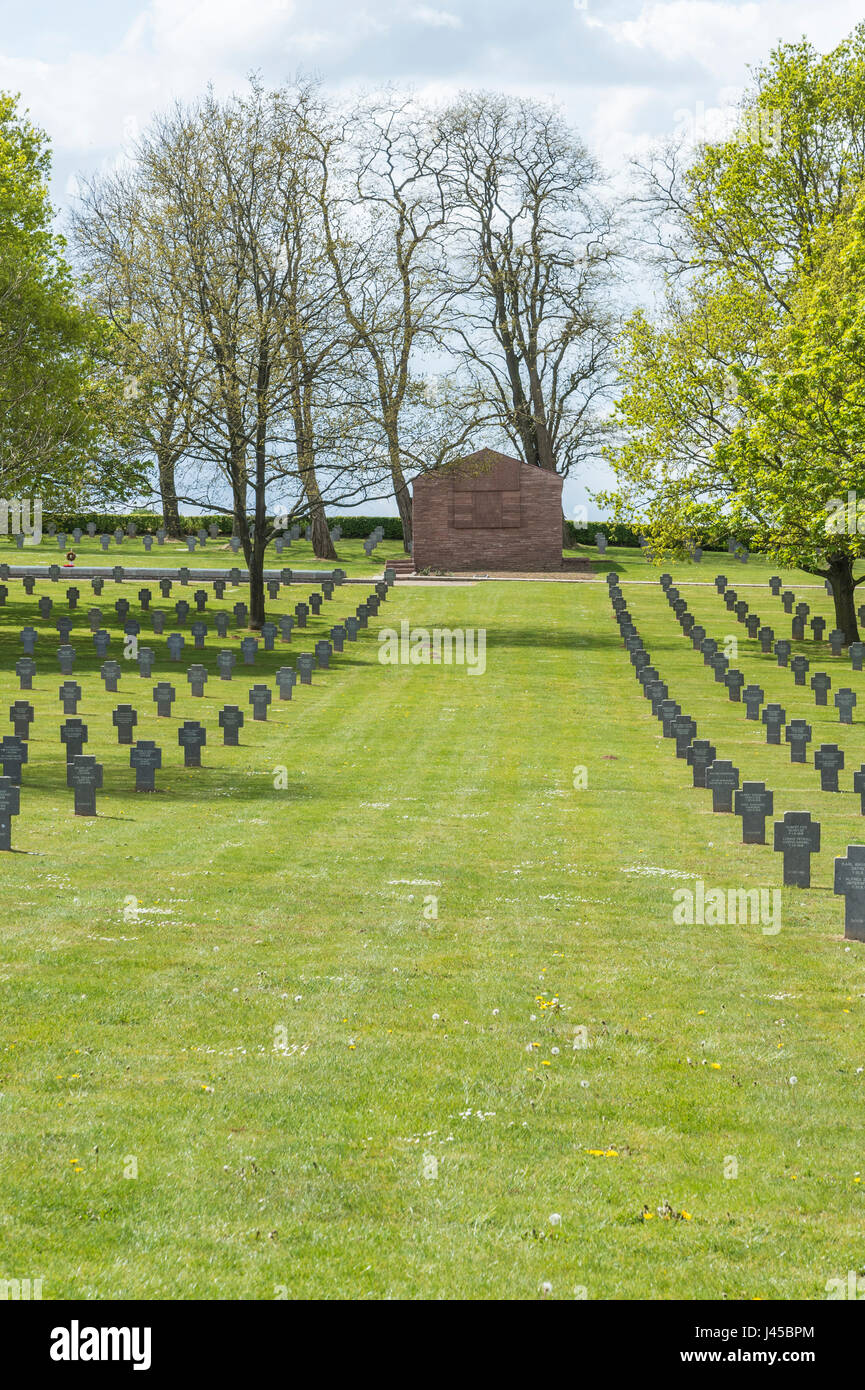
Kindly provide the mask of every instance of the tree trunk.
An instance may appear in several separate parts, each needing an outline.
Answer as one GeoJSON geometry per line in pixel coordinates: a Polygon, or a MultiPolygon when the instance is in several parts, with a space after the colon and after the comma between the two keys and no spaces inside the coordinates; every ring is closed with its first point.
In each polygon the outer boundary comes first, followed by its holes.
{"type": "Polygon", "coordinates": [[[314,502],[310,501],[311,536],[314,553],[317,558],[332,561],[337,561],[338,557],[330,535],[323,502],[319,495],[314,502]]]}
{"type": "Polygon", "coordinates": [[[411,554],[413,533],[412,524],[412,499],[408,484],[398,460],[394,469],[393,462],[391,466],[394,485],[394,495],[402,524],[404,550],[406,554],[411,554]]]}
{"type": "Polygon", "coordinates": [[[850,556],[844,554],[829,557],[829,566],[828,577],[832,587],[837,628],[845,633],[844,645],[848,646],[852,641],[859,641],[858,627],[855,606],[855,589],[853,579],[853,561],[850,556]]]}
{"type": "Polygon", "coordinates": [[[178,502],[175,483],[174,460],[172,455],[160,455],[157,461],[160,493],[164,526],[169,538],[177,540],[180,536],[180,523],[178,502]]]}
{"type": "Polygon", "coordinates": [[[250,548],[250,553],[248,561],[249,579],[249,629],[259,631],[266,619],[265,608],[265,597],[263,573],[264,565],[264,556],[263,551],[259,553],[259,547],[254,543],[250,548]]]}

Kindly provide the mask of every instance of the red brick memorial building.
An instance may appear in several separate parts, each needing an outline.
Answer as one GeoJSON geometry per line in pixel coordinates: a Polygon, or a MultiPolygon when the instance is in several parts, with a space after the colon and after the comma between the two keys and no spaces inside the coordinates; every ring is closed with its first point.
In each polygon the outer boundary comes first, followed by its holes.
{"type": "Polygon", "coordinates": [[[413,558],[415,570],[472,571],[480,569],[502,571],[546,571],[562,569],[562,477],[486,448],[452,464],[417,477],[413,486],[413,558]]]}

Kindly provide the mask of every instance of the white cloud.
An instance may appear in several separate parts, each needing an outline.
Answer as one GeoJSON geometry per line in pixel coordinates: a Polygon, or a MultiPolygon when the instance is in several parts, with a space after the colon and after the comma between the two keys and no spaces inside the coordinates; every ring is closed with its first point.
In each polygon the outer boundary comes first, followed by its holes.
{"type": "Polygon", "coordinates": [[[435,9],[422,5],[412,10],[412,18],[421,24],[432,27],[458,29],[462,28],[462,21],[460,17],[448,11],[435,9]]]}

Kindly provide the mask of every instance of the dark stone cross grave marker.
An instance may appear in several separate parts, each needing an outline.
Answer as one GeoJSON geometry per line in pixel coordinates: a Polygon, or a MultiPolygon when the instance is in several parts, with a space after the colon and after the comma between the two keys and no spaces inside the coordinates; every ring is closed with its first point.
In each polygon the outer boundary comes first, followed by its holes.
{"type": "Polygon", "coordinates": [[[718,650],[718,645],[715,639],[706,637],[702,640],[700,645],[700,649],[703,656],[704,665],[709,666],[712,658],[718,650]]]}
{"type": "Polygon", "coordinates": [[[104,629],[100,629],[93,634],[92,639],[96,654],[99,659],[106,657],[110,646],[111,638],[109,632],[104,629]]]}
{"type": "Polygon", "coordinates": [[[804,619],[807,617],[810,612],[810,605],[806,602],[801,602],[795,606],[795,615],[804,619]]]}
{"type": "Polygon", "coordinates": [[[773,813],[774,805],[773,792],[765,787],[763,782],[746,782],[735,792],[734,805],[735,813],[742,819],[742,844],[765,844],[765,819],[773,813]]]}
{"type": "Polygon", "coordinates": [[[133,743],[132,732],[138,721],[137,711],[131,705],[121,704],[116,707],[112,714],[112,721],[118,732],[118,743],[122,745],[133,743]]]}
{"type": "Polygon", "coordinates": [[[91,587],[93,592],[97,597],[101,595],[104,585],[104,578],[97,576],[91,579],[91,587]]]}
{"type": "Polygon", "coordinates": [[[701,644],[706,637],[705,628],[699,625],[695,625],[691,630],[689,635],[692,645],[695,650],[700,650],[701,644]]]}
{"type": "Polygon", "coordinates": [[[314,650],[318,666],[322,669],[329,669],[329,664],[330,656],[333,650],[332,645],[329,641],[323,639],[316,642],[314,650]]]}
{"type": "Polygon", "coordinates": [[[137,660],[140,677],[149,678],[151,674],[155,659],[155,651],[148,646],[138,647],[137,660]]]}
{"type": "Polygon", "coordinates": [[[807,746],[812,738],[812,729],[804,719],[792,719],[785,728],[785,739],[790,745],[791,762],[803,764],[807,762],[807,746]]]}
{"type": "Polygon", "coordinates": [[[43,596],[38,601],[37,607],[41,618],[46,622],[50,616],[53,606],[53,602],[48,596],[43,596]]]}
{"type": "Polygon", "coordinates": [[[863,659],[865,659],[865,643],[860,641],[851,643],[848,649],[853,671],[862,671],[863,667],[863,659]]]}
{"type": "Polygon", "coordinates": [[[61,639],[61,643],[67,643],[73,626],[73,622],[71,618],[65,617],[61,617],[57,620],[56,627],[61,639]]]}
{"type": "Polygon", "coordinates": [[[125,572],[123,568],[124,567],[116,566],[112,568],[112,577],[117,585],[123,582],[125,572]]]}
{"type": "Polygon", "coordinates": [[[238,746],[239,740],[239,731],[244,723],[244,713],[238,706],[226,705],[220,712],[218,718],[219,725],[223,730],[223,746],[238,746]]]}
{"type": "Polygon", "coordinates": [[[206,591],[202,589],[198,589],[193,593],[193,598],[198,612],[204,612],[206,608],[208,595],[206,591]]]}
{"type": "Polygon", "coordinates": [[[278,629],[275,623],[269,621],[262,624],[260,631],[264,644],[264,649],[271,652],[274,649],[275,641],[278,634],[278,629]]]}
{"type": "Polygon", "coordinates": [[[685,758],[690,744],[697,731],[696,722],[690,717],[684,714],[679,714],[673,721],[673,736],[675,740],[677,758],[685,758]]]}
{"type": "Polygon", "coordinates": [[[142,543],[145,550],[149,555],[152,548],[153,542],[153,537],[149,534],[145,534],[142,538],[142,543]]]}
{"type": "Polygon", "coordinates": [[[3,768],[3,774],[9,777],[10,781],[16,785],[21,785],[21,768],[28,761],[29,751],[27,741],[15,735],[7,735],[0,740],[0,762],[3,768]]]}
{"type": "Polygon", "coordinates": [[[59,697],[62,703],[63,713],[69,715],[76,715],[77,707],[82,697],[82,693],[80,685],[72,679],[63,682],[59,688],[59,697]]]}
{"type": "Polygon", "coordinates": [[[96,816],[96,791],[103,786],[103,769],[93,756],[79,755],[67,763],[67,785],[74,791],[74,814],[84,816],[96,816]]]}
{"type": "Polygon", "coordinates": [[[231,680],[233,670],[236,660],[234,652],[229,649],[222,649],[217,654],[217,664],[221,680],[231,680]]]}
{"type": "Polygon", "coordinates": [[[76,656],[76,652],[75,648],[67,643],[63,643],[57,650],[57,655],[60,667],[61,674],[66,675],[72,675],[74,668],[76,656]]]}
{"type": "Polygon", "coordinates": [[[722,652],[716,652],[711,656],[710,663],[714,673],[714,678],[716,683],[723,684],[729,665],[729,660],[722,652]]]}
{"type": "Polygon", "coordinates": [[[11,818],[20,813],[20,788],[10,777],[3,775],[0,779],[0,851],[11,851],[11,818]]]}
{"type": "Polygon", "coordinates": [[[184,751],[184,766],[189,767],[201,767],[201,748],[206,745],[206,729],[196,721],[186,721],[178,730],[178,742],[184,751]]]}
{"type": "Polygon", "coordinates": [[[831,651],[833,656],[841,656],[844,644],[845,638],[843,631],[839,629],[833,629],[829,634],[828,639],[831,651]]]}
{"type": "Polygon", "coordinates": [[[283,585],[290,586],[293,580],[293,572],[291,568],[285,567],[280,572],[281,581],[283,585]]]}
{"type": "Polygon", "coordinates": [[[153,610],[151,616],[151,623],[154,634],[158,636],[163,634],[166,620],[166,614],[161,610],[153,610]]]}
{"type": "Polygon", "coordinates": [[[770,590],[773,595],[777,597],[780,593],[782,581],[781,577],[777,576],[771,576],[768,582],[770,590]]]}
{"type": "Polygon", "coordinates": [[[35,660],[29,656],[23,656],[16,661],[15,668],[16,675],[18,676],[20,690],[31,690],[34,676],[36,675],[37,667],[35,660]]]}
{"type": "Polygon", "coordinates": [[[783,882],[785,886],[810,887],[810,863],[812,854],[820,851],[820,825],[812,820],[810,812],[799,812],[789,811],[784,814],[783,821],[774,822],[774,850],[783,854],[783,882]]]}
{"type": "Polygon", "coordinates": [[[220,600],[223,598],[226,586],[226,580],[219,578],[213,581],[213,589],[216,598],[220,600]]]}
{"type": "Polygon", "coordinates": [[[821,782],[821,790],[831,792],[839,792],[838,777],[839,771],[843,770],[845,759],[844,751],[834,744],[823,744],[816,751],[814,757],[815,768],[820,772],[821,782]]]}
{"type": "Polygon", "coordinates": [[[321,610],[322,602],[322,596],[318,593],[311,593],[308,597],[308,601],[313,615],[317,616],[321,610]]]}
{"type": "Polygon", "coordinates": [[[716,748],[710,741],[703,739],[694,739],[686,750],[686,760],[692,771],[693,787],[705,788],[705,774],[707,767],[716,760],[716,748]]]}
{"type": "Polygon", "coordinates": [[[365,629],[368,625],[369,610],[366,604],[362,603],[356,607],[356,613],[359,627],[365,629]]]}
{"type": "Polygon", "coordinates": [[[269,598],[274,601],[278,596],[280,588],[280,581],[271,579],[267,581],[266,585],[269,598]]]}
{"type": "Polygon", "coordinates": [[[33,595],[35,584],[35,577],[31,576],[24,576],[22,582],[26,595],[33,595]]]}
{"type": "Polygon", "coordinates": [[[163,598],[168,598],[171,593],[173,585],[171,579],[167,578],[163,578],[158,581],[161,594],[163,598]]]}
{"type": "Polygon", "coordinates": [[[100,669],[100,674],[103,680],[106,692],[116,693],[118,682],[122,674],[122,669],[119,663],[113,660],[110,660],[103,663],[100,669]]]}
{"type": "Polygon", "coordinates": [[[267,721],[267,708],[272,700],[272,693],[268,685],[262,684],[256,684],[250,687],[248,694],[248,699],[253,708],[253,718],[257,721],[267,721]]]}
{"type": "Polygon", "coordinates": [[[193,697],[203,697],[204,693],[204,686],[208,679],[208,673],[206,667],[201,664],[194,664],[188,668],[186,675],[191,689],[191,693],[193,697]]]}
{"type": "Polygon", "coordinates": [[[724,683],[727,688],[730,701],[740,702],[741,692],[745,682],[745,678],[742,672],[736,669],[728,669],[724,675],[724,683]]]}
{"type": "Polygon", "coordinates": [[[228,634],[229,618],[229,614],[223,611],[218,611],[215,616],[215,623],[217,635],[221,638],[225,638],[228,634]]]}
{"type": "Polygon", "coordinates": [[[825,672],[817,672],[812,676],[810,684],[815,696],[815,702],[817,706],[827,706],[828,702],[828,692],[831,687],[831,678],[825,672]]]}
{"type": "Polygon", "coordinates": [[[20,631],[19,639],[25,655],[34,656],[36,642],[39,635],[36,629],[29,625],[20,631]]]}
{"type": "Polygon", "coordinates": [[[295,618],[291,615],[281,615],[278,620],[281,641],[290,642],[292,630],[295,624],[295,618]]]}
{"type": "Polygon", "coordinates": [[[719,594],[723,594],[727,586],[728,581],[725,575],[720,574],[716,576],[714,581],[716,589],[719,594]]]}
{"type": "Polygon", "coordinates": [[[858,772],[854,773],[853,782],[853,786],[854,792],[860,795],[860,814],[865,815],[865,763],[863,763],[858,772]]]}
{"type": "Polygon", "coordinates": [[[251,666],[255,664],[256,655],[258,650],[258,641],[253,637],[249,636],[242,639],[240,643],[240,649],[244,664],[251,666]]]}
{"type": "Polygon", "coordinates": [[[771,653],[774,640],[774,630],[768,626],[764,626],[759,629],[757,636],[760,642],[761,648],[764,653],[771,653]]]}
{"type": "Polygon", "coordinates": [[[171,717],[171,706],[176,697],[176,692],[169,682],[159,682],[153,689],[152,695],[157,707],[157,715],[161,717],[171,717]]]}
{"type": "Polygon", "coordinates": [[[833,892],[845,898],[845,939],[861,941],[865,941],[865,844],[848,845],[846,857],[835,858],[833,892]]]}
{"type": "Polygon", "coordinates": [[[805,640],[805,619],[794,616],[791,625],[791,638],[795,641],[801,641],[805,640]]]}
{"type": "Polygon", "coordinates": [[[792,614],[795,595],[793,592],[788,590],[781,594],[782,603],[785,613],[792,614]]]}
{"type": "Polygon", "coordinates": [[[301,653],[297,658],[297,668],[299,672],[301,684],[308,685],[312,683],[312,675],[314,664],[314,655],[307,653],[301,653]]]}
{"type": "Polygon", "coordinates": [[[295,613],[298,627],[305,628],[307,623],[307,619],[309,612],[309,608],[307,604],[300,602],[295,607],[295,613]]]}
{"type": "Polygon", "coordinates": [[[713,801],[712,812],[733,812],[733,793],[739,785],[739,772],[729,760],[715,760],[705,771],[705,786],[712,791],[713,801]]]}
{"type": "Polygon", "coordinates": [[[678,703],[668,698],[659,704],[658,711],[658,716],[662,725],[662,732],[664,737],[669,738],[673,738],[673,723],[675,719],[681,712],[681,708],[678,703]]]}
{"type": "Polygon", "coordinates": [[[756,639],[760,625],[760,619],[758,615],[753,613],[749,613],[745,620],[745,625],[747,634],[750,639],[756,639]]]}
{"type": "Polygon", "coordinates": [[[330,636],[335,652],[340,653],[344,650],[344,643],[346,636],[346,630],[344,626],[338,624],[332,627],[330,631],[330,636]]]}
{"type": "Polygon", "coordinates": [[[130,605],[128,600],[122,597],[120,597],[114,604],[116,615],[122,620],[126,618],[130,609],[130,605]]]}
{"type": "Polygon", "coordinates": [[[34,708],[28,701],[17,700],[10,706],[9,716],[13,723],[14,734],[25,740],[29,739],[29,727],[34,719],[34,708]]]}
{"type": "Polygon", "coordinates": [[[208,631],[208,626],[206,622],[202,621],[196,621],[191,624],[190,631],[193,637],[195,649],[204,649],[205,645],[205,641],[208,631]]]}
{"type": "Polygon", "coordinates": [[[80,718],[69,718],[60,726],[60,741],[65,745],[67,764],[74,757],[82,753],[84,744],[88,741],[88,731],[87,727],[80,718]]]}
{"type": "Polygon", "coordinates": [[[359,623],[357,618],[350,616],[344,620],[345,636],[346,640],[354,642],[357,638],[359,623]]]}
{"type": "Polygon", "coordinates": [[[844,687],[836,691],[834,698],[834,702],[839,714],[839,721],[843,724],[853,724],[853,711],[857,702],[857,695],[852,689],[844,687]]]}
{"type": "Polygon", "coordinates": [[[235,620],[236,627],[241,628],[247,626],[248,612],[247,606],[242,602],[237,602],[232,610],[235,620]]]}
{"type": "Polygon", "coordinates": [[[169,655],[169,659],[173,662],[180,662],[185,642],[183,635],[179,633],[170,633],[167,638],[167,646],[169,655]]]}
{"type": "Polygon", "coordinates": [[[761,717],[766,729],[766,744],[781,745],[781,728],[786,722],[786,711],[779,704],[771,703],[764,706],[761,717]]]}
{"type": "Polygon", "coordinates": [[[186,601],[182,599],[176,602],[175,609],[177,620],[181,626],[184,626],[190,610],[190,604],[186,601]]]}
{"type": "Polygon", "coordinates": [[[787,665],[791,650],[791,643],[785,639],[781,639],[775,642],[774,649],[777,660],[778,667],[786,667],[787,665]]]}
{"type": "Polygon", "coordinates": [[[94,607],[88,610],[87,616],[88,622],[91,632],[95,632],[100,629],[103,617],[102,609],[94,607]]]}
{"type": "Polygon", "coordinates": [[[797,654],[790,660],[790,668],[794,676],[794,684],[798,686],[805,686],[806,682],[806,675],[809,668],[810,664],[807,658],[801,654],[797,654]]]}
{"type": "Polygon", "coordinates": [[[822,641],[826,626],[826,620],[821,616],[817,615],[811,621],[811,627],[814,640],[818,642],[822,641]]]}
{"type": "Polygon", "coordinates": [[[278,669],[275,675],[275,679],[278,687],[280,700],[290,700],[292,696],[292,691],[296,682],[297,674],[293,668],[285,666],[278,669]]]}
{"type": "Polygon", "coordinates": [[[66,591],[67,604],[70,611],[74,611],[77,607],[80,597],[80,590],[76,587],[68,587],[66,591]]]}

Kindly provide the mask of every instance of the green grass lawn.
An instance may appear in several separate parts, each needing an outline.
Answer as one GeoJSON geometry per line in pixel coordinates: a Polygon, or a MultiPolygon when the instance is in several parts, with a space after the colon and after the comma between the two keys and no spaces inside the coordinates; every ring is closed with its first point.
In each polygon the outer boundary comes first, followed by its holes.
{"type": "MultiPolygon", "coordinates": [[[[831,892],[833,856],[862,835],[857,797],[821,793],[814,767],[798,767],[729,701],[683,637],[656,584],[625,589],[637,624],[671,693],[748,779],[765,778],[782,811],[810,808],[824,826],[810,891],[783,890],[783,930],[771,937],[756,926],[675,926],[671,893],[692,875],[718,886],[779,886],[781,862],[768,846],[741,846],[739,819],[713,814],[640,694],[601,583],[398,586],[360,641],[259,724],[248,716],[238,749],[223,749],[215,713],[226,700],[248,709],[245,689],[322,634],[325,616],[227,684],[216,680],[212,634],[206,699],[190,697],[182,665],[166,662],[163,636],[153,681],[124,673],[116,698],[104,694],[94,658],[78,661],[92,752],[106,765],[96,820],[75,819],[65,780],[53,640],[37,647],[36,720],[4,882],[0,1080],[0,1278],[42,1277],[47,1298],[538,1297],[546,1281],[557,1299],[826,1298],[825,1282],[862,1266],[865,947],[842,941],[842,904],[831,892]],[[487,674],[452,666],[380,666],[374,629],[406,618],[414,625],[486,628],[487,674]],[[138,738],[155,738],[165,750],[156,796],[140,795],[108,716],[120,700],[139,708],[138,738]],[[175,728],[190,717],[207,720],[202,769],[184,771],[175,728]],[[177,679],[173,719],[157,719],[149,690],[166,675],[177,679]],[[667,1203],[682,1218],[643,1218],[667,1203]]],[[[738,634],[745,675],[849,751],[845,788],[860,757],[865,701],[848,729],[748,641],[711,587],[685,593],[712,635],[738,634]]],[[[4,695],[16,698],[17,632],[36,607],[14,580],[1,615],[4,695]]],[[[759,572],[707,556],[697,578],[759,572]]],[[[362,597],[355,588],[324,605],[329,626],[362,597]]],[[[768,592],[751,603],[780,630],[780,605],[768,592]]],[[[123,593],[134,602],[138,586],[106,585],[99,607],[123,593]]],[[[635,556],[633,577],[656,581],[658,573],[635,556]]],[[[305,595],[293,589],[270,608],[279,612],[305,595]]],[[[38,586],[59,600],[65,584],[38,586]]]]}

